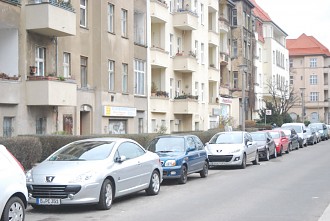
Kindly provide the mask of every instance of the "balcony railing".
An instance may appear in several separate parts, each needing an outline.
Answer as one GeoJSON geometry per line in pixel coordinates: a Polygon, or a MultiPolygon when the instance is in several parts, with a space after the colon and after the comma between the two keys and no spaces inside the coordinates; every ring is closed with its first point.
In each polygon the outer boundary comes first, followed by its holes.
{"type": "Polygon", "coordinates": [[[28,3],[29,4],[37,4],[48,3],[54,6],[59,7],[66,10],[73,12],[74,12],[74,8],[73,8],[70,0],[29,0],[28,3]]]}
{"type": "Polygon", "coordinates": [[[11,4],[16,5],[20,5],[21,3],[21,1],[19,0],[1,0],[1,1],[11,4]]]}

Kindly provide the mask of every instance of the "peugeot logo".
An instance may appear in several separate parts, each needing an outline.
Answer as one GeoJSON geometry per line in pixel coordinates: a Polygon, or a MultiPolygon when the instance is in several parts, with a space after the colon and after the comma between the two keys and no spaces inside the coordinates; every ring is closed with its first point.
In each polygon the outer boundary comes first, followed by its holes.
{"type": "Polygon", "coordinates": [[[55,176],[46,176],[46,182],[49,183],[50,183],[54,180],[55,176]]]}
{"type": "Polygon", "coordinates": [[[217,152],[222,152],[222,150],[217,150],[217,152]]]}

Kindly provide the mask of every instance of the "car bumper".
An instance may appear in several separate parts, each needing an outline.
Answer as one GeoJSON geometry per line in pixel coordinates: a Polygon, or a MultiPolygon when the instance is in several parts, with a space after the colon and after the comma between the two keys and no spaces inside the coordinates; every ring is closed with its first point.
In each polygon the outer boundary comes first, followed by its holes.
{"type": "Polygon", "coordinates": [[[40,184],[42,185],[27,184],[28,192],[29,192],[28,203],[32,204],[43,205],[62,205],[85,204],[91,204],[98,203],[99,199],[100,190],[103,183],[88,183],[90,184],[80,185],[80,191],[72,190],[79,185],[48,185],[40,184]],[[45,199],[51,204],[41,204],[41,199],[45,199]],[[57,190],[62,189],[59,191],[57,190]]]}
{"type": "Polygon", "coordinates": [[[209,165],[212,166],[231,166],[241,165],[242,163],[242,155],[240,154],[235,154],[231,155],[208,155],[209,161],[209,165]]]}
{"type": "Polygon", "coordinates": [[[175,166],[173,167],[163,167],[163,179],[172,179],[179,178],[181,175],[181,166],[175,166]]]}

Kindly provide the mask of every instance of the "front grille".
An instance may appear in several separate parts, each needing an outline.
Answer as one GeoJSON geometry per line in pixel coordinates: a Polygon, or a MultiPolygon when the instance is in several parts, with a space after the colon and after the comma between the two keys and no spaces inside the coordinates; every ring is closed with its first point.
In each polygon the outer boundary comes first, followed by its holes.
{"type": "Polygon", "coordinates": [[[233,155],[209,155],[208,157],[210,162],[230,162],[232,159],[233,155]]]}
{"type": "Polygon", "coordinates": [[[27,186],[29,193],[31,193],[33,198],[56,198],[63,199],[68,198],[69,193],[70,194],[75,194],[79,192],[82,186],[78,185],[29,185],[27,186]]]}

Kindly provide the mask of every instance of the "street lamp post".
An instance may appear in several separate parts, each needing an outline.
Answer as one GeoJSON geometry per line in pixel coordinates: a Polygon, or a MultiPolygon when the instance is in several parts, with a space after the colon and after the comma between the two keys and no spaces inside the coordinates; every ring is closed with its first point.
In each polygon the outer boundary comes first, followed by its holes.
{"type": "Polygon", "coordinates": [[[301,92],[302,106],[302,121],[304,124],[305,118],[305,107],[304,92],[305,88],[300,88],[301,92]]]}
{"type": "Polygon", "coordinates": [[[245,131],[245,104],[246,106],[245,91],[246,86],[245,83],[245,73],[247,70],[247,66],[246,64],[242,64],[237,66],[239,67],[241,72],[242,72],[242,105],[241,109],[242,115],[242,131],[245,131]]]}

